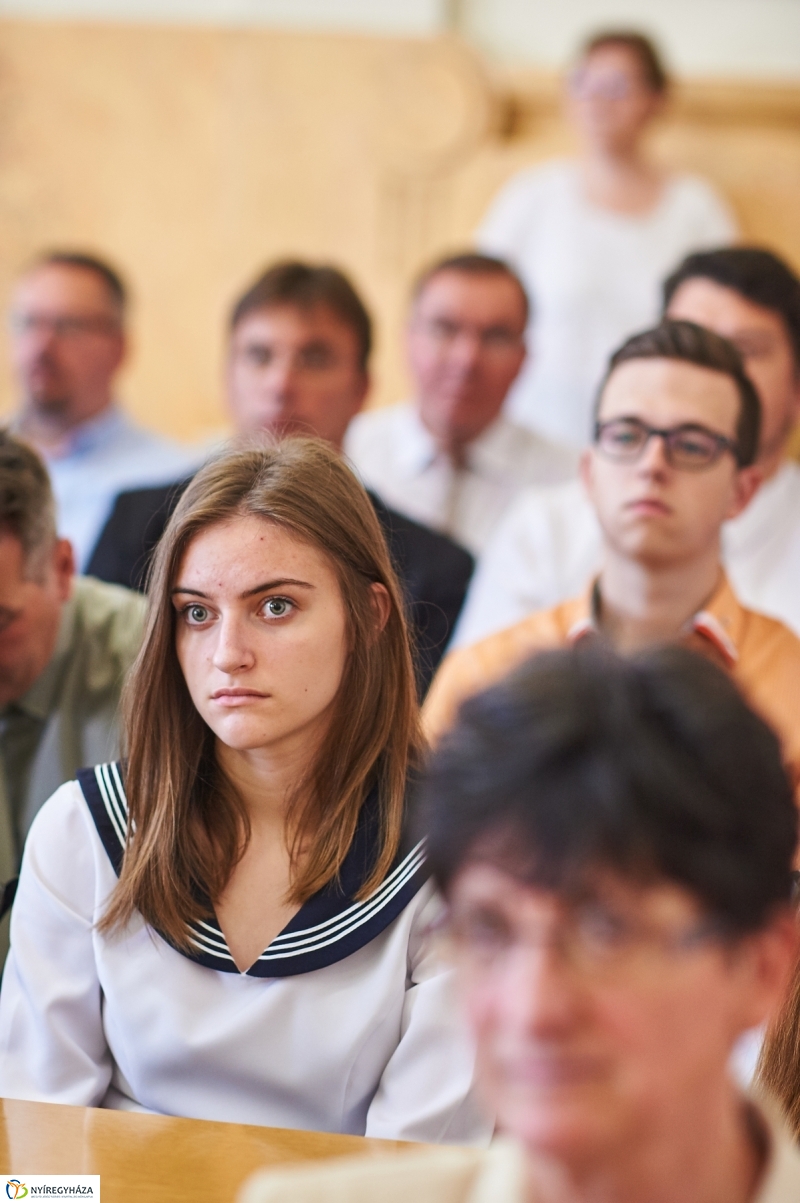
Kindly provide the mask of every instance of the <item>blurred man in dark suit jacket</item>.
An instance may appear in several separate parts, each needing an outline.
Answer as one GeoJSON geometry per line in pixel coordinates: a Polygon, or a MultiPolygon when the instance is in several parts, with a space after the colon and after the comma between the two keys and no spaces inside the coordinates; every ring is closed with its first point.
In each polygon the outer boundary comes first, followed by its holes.
{"type": "MultiPolygon", "coordinates": [[[[266,431],[277,435],[315,434],[340,449],[348,424],[363,405],[369,388],[368,362],[372,341],[371,319],[348,278],[335,269],[287,261],[266,271],[237,302],[232,313],[226,378],[228,404],[237,431],[244,436],[266,431]]],[[[457,618],[473,568],[472,556],[452,540],[388,508],[370,493],[407,594],[410,618],[417,644],[420,687],[424,692],[442,655],[457,618]]],[[[142,489],[121,493],[90,559],[87,572],[107,581],[142,590],[153,550],[187,481],[163,487],[142,489]]]]}

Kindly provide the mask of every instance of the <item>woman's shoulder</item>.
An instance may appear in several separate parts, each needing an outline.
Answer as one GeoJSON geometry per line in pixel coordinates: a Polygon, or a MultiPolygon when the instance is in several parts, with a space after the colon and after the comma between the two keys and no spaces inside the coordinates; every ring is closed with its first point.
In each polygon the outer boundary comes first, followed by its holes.
{"type": "Polygon", "coordinates": [[[115,874],[101,843],[81,786],[76,779],[62,785],[41,808],[33,822],[26,840],[15,909],[27,898],[30,903],[42,901],[42,893],[58,899],[71,910],[88,918],[94,911],[98,895],[107,893],[115,881],[115,874]]]}
{"type": "Polygon", "coordinates": [[[711,182],[701,176],[690,173],[676,172],[669,177],[668,199],[671,206],[676,209],[704,216],[711,215],[735,226],[733,215],[727,203],[711,182]]]}
{"type": "Polygon", "coordinates": [[[573,160],[565,158],[549,160],[523,168],[509,178],[498,194],[498,199],[514,197],[521,199],[526,198],[530,201],[554,193],[573,190],[576,186],[578,170],[577,165],[573,160]]]}
{"type": "Polygon", "coordinates": [[[526,227],[543,211],[547,212],[577,192],[577,166],[570,159],[556,159],[522,169],[513,175],[501,188],[494,198],[478,232],[478,242],[488,250],[508,250],[513,248],[498,245],[505,239],[515,240],[518,236],[517,226],[526,227]]]}
{"type": "Polygon", "coordinates": [[[93,827],[83,791],[79,782],[77,779],[64,782],[42,806],[34,819],[26,840],[26,849],[33,844],[42,849],[52,846],[63,846],[64,839],[85,841],[90,835],[93,827]]]}

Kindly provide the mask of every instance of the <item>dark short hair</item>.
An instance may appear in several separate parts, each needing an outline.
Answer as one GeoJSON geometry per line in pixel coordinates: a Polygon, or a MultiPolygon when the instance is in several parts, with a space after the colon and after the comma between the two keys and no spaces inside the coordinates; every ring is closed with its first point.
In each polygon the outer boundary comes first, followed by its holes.
{"type": "Polygon", "coordinates": [[[595,51],[607,47],[622,47],[633,53],[638,60],[644,82],[649,89],[658,94],[665,93],[669,86],[669,76],[660,53],[652,39],[638,31],[627,29],[607,29],[593,35],[581,46],[580,57],[584,58],[595,51]]]}
{"type": "Polygon", "coordinates": [[[291,260],[277,263],[263,272],[236,301],[231,313],[229,327],[232,332],[244,318],[253,312],[284,305],[289,305],[301,310],[309,310],[321,306],[327,308],[347,327],[352,331],[357,341],[359,367],[366,372],[373,342],[371,318],[362,300],[345,274],[333,266],[308,264],[300,261],[291,260]]]}
{"type": "Polygon", "coordinates": [[[0,532],[14,536],[20,542],[26,564],[31,565],[39,553],[50,546],[56,535],[55,502],[47,469],[38,454],[26,443],[0,428],[0,532]]]}
{"type": "Polygon", "coordinates": [[[529,883],[568,893],[590,883],[595,872],[606,870],[638,883],[665,881],[684,887],[731,935],[759,929],[773,908],[790,900],[798,817],[776,734],[746,704],[728,674],[695,653],[672,645],[627,659],[587,644],[535,656],[500,684],[463,703],[455,725],[434,752],[421,785],[422,826],[428,831],[430,863],[436,880],[446,895],[458,871],[473,860],[489,860],[529,883]]]}
{"type": "Polygon", "coordinates": [[[125,317],[129,296],[127,287],[120,273],[105,260],[88,252],[55,249],[45,252],[34,260],[31,269],[51,265],[67,267],[92,273],[102,282],[121,320],[125,317]]]}
{"type": "Polygon", "coordinates": [[[772,311],[783,320],[791,344],[797,372],[800,373],[800,280],[785,261],[769,250],[763,248],[737,246],[699,252],[687,256],[663,284],[663,303],[665,312],[678,289],[686,281],[697,278],[707,279],[740,295],[754,304],[772,311]]]}
{"type": "Polygon", "coordinates": [[[508,278],[518,289],[522,304],[524,322],[527,322],[531,312],[531,303],[521,278],[505,260],[478,252],[468,251],[442,257],[427,266],[417,277],[412,288],[412,301],[416,302],[433,279],[442,273],[451,272],[475,276],[502,275],[508,278]]]}
{"type": "Polygon", "coordinates": [[[665,319],[658,326],[632,336],[611,356],[607,370],[598,390],[595,408],[595,419],[599,414],[604,390],[615,369],[625,362],[641,359],[662,358],[678,360],[716,371],[729,376],[736,385],[740,401],[740,410],[737,422],[736,443],[736,458],[740,467],[750,466],[757,457],[761,423],[761,403],[755,387],[746,373],[741,355],[738,350],[729,340],[693,322],[665,319]]]}

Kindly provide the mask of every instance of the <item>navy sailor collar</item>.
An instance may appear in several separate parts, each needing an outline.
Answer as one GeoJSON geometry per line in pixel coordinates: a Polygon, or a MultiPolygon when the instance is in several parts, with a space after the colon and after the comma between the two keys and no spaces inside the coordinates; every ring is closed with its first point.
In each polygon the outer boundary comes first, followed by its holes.
{"type": "MultiPolygon", "coordinates": [[[[342,865],[338,882],[329,883],[307,901],[245,974],[252,977],[271,978],[292,976],[317,970],[339,962],[367,945],[392,923],[415,896],[428,877],[422,840],[413,845],[405,838],[384,880],[367,900],[354,899],[374,862],[378,822],[377,790],[372,792],[362,807],[354,839],[342,865]]],[[[128,809],[121,766],[119,762],[79,770],[77,777],[102,844],[117,875],[121,871],[128,821],[128,809]]],[[[192,924],[193,951],[177,950],[203,967],[240,975],[215,916],[192,924]]]]}

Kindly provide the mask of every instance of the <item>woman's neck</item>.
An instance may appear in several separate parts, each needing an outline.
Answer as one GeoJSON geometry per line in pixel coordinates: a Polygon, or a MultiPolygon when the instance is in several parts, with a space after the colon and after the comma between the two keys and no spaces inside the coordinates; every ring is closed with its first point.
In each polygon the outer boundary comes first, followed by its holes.
{"type": "Polygon", "coordinates": [[[306,775],[317,751],[317,740],[295,739],[270,747],[239,751],[217,741],[217,760],[220,768],[236,790],[244,805],[251,827],[276,829],[283,836],[290,802],[298,786],[306,775]]]}
{"type": "Polygon", "coordinates": [[[590,148],[581,159],[581,170],[584,194],[592,205],[617,212],[631,214],[645,214],[655,208],[661,197],[664,185],[664,175],[646,159],[638,145],[616,148],[590,148]]]}
{"type": "Polygon", "coordinates": [[[540,1203],[751,1203],[764,1171],[768,1150],[756,1139],[743,1101],[727,1083],[724,1096],[716,1099],[702,1111],[687,1105],[681,1113],[681,1131],[663,1131],[652,1141],[626,1142],[619,1155],[601,1164],[596,1158],[586,1165],[551,1165],[534,1154],[530,1162],[530,1199],[540,1203]]]}

